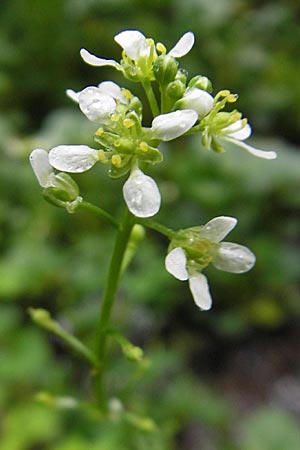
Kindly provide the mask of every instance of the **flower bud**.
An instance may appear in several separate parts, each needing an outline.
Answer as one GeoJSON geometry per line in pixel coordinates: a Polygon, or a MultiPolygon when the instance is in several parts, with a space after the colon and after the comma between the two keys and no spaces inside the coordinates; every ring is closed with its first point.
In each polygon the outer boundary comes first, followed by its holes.
{"type": "Polygon", "coordinates": [[[164,86],[175,79],[178,69],[178,63],[174,57],[166,55],[160,55],[156,60],[153,66],[153,71],[156,79],[160,84],[164,86]]]}
{"type": "Polygon", "coordinates": [[[201,89],[210,93],[212,92],[212,84],[210,80],[206,77],[205,76],[197,75],[191,79],[188,85],[189,88],[193,88],[194,87],[200,89],[201,89]]]}
{"type": "Polygon", "coordinates": [[[184,83],[178,79],[169,83],[167,87],[166,92],[169,98],[173,99],[174,101],[180,99],[183,95],[186,89],[186,87],[184,83]]]}

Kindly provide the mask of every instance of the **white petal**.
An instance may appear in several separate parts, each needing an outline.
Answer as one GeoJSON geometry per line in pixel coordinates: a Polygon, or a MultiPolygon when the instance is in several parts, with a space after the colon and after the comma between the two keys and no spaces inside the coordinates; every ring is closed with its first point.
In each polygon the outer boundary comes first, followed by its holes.
{"type": "Polygon", "coordinates": [[[184,251],[181,247],[176,247],[167,254],[165,261],[165,266],[167,271],[176,278],[182,281],[183,281],[187,280],[189,276],[186,267],[187,260],[186,255],[184,251]]]}
{"type": "Polygon", "coordinates": [[[79,96],[80,92],[77,92],[71,89],[67,89],[66,91],[66,95],[75,102],[78,103],[79,103],[79,96]]]}
{"type": "Polygon", "coordinates": [[[222,139],[240,147],[244,149],[253,155],[264,159],[275,159],[277,156],[276,152],[272,151],[264,151],[253,147],[239,140],[224,136],[222,139]]]}
{"type": "Polygon", "coordinates": [[[184,109],[191,109],[195,110],[198,114],[198,118],[202,119],[210,112],[213,107],[214,100],[212,96],[207,92],[201,89],[196,88],[192,88],[187,90],[183,98],[178,103],[183,105],[184,109]]]}
{"type": "Polygon", "coordinates": [[[234,273],[241,273],[249,271],[254,265],[256,259],[254,254],[246,247],[235,243],[228,242],[224,242],[220,244],[220,248],[212,263],[215,267],[221,270],[234,273]]]}
{"type": "Polygon", "coordinates": [[[248,123],[242,127],[242,119],[238,120],[234,123],[226,127],[221,132],[232,138],[240,140],[244,140],[250,137],[252,131],[251,127],[248,123]]]}
{"type": "Polygon", "coordinates": [[[194,275],[189,277],[189,286],[195,302],[197,306],[204,310],[209,310],[212,305],[212,299],[210,293],[208,284],[207,279],[202,273],[198,273],[194,275]]]}
{"type": "Polygon", "coordinates": [[[103,93],[99,88],[91,86],[86,88],[79,93],[79,104],[80,108],[89,120],[102,124],[106,124],[110,122],[110,117],[115,111],[116,107],[116,103],[112,96],[103,93]]]}
{"type": "Polygon", "coordinates": [[[161,200],[160,192],[154,180],[150,177],[146,175],[139,169],[135,169],[128,178],[123,187],[123,193],[125,201],[131,213],[138,217],[144,218],[153,216],[159,211],[161,200]]]}
{"type": "Polygon", "coordinates": [[[117,100],[118,100],[122,103],[126,103],[126,100],[122,93],[121,89],[119,85],[111,81],[103,81],[105,82],[101,82],[98,86],[99,91],[112,97],[117,100]]]}
{"type": "Polygon", "coordinates": [[[105,58],[100,58],[92,54],[85,49],[84,48],[80,50],[80,54],[82,58],[86,63],[91,65],[94,66],[111,66],[117,69],[118,70],[122,70],[122,68],[120,64],[114,60],[104,59],[105,58]]]}
{"type": "Polygon", "coordinates": [[[53,169],[49,162],[49,156],[47,151],[42,149],[36,149],[31,152],[29,157],[30,163],[37,179],[41,187],[49,187],[54,186],[51,181],[51,177],[54,173],[53,169]]]}
{"type": "Polygon", "coordinates": [[[114,37],[115,41],[124,49],[126,53],[132,60],[136,60],[142,56],[148,56],[150,53],[150,48],[146,41],[146,37],[140,32],[136,30],[125,30],[114,37]]]}
{"type": "Polygon", "coordinates": [[[200,232],[200,236],[215,242],[219,242],[223,240],[226,235],[235,227],[237,223],[237,219],[232,217],[224,216],[219,216],[209,221],[203,228],[200,232]]]}
{"type": "Polygon", "coordinates": [[[63,172],[80,173],[89,170],[98,160],[98,151],[87,146],[83,145],[61,145],[52,149],[49,153],[49,161],[52,166],[58,170],[65,171],[63,172]]]}
{"type": "Polygon", "coordinates": [[[194,125],[198,118],[197,112],[191,109],[185,109],[183,110],[178,110],[170,113],[164,114],[158,116],[153,120],[151,129],[154,134],[154,138],[160,139],[164,141],[169,141],[176,138],[180,136],[186,132],[194,125]]]}
{"type": "Polygon", "coordinates": [[[194,34],[191,32],[187,32],[181,37],[177,43],[168,53],[168,55],[175,57],[181,57],[185,55],[190,51],[194,44],[195,40],[194,34]]]}

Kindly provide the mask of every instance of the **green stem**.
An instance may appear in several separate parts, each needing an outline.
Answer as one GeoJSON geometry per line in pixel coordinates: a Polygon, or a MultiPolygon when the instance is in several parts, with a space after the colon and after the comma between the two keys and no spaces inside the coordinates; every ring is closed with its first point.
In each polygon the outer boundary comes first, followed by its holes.
{"type": "Polygon", "coordinates": [[[78,204],[78,209],[81,208],[89,211],[95,214],[110,223],[116,227],[120,226],[119,225],[118,221],[112,216],[104,210],[88,202],[84,201],[82,201],[82,202],[78,204]]]}
{"type": "Polygon", "coordinates": [[[152,88],[151,82],[148,80],[144,80],[142,83],[143,87],[147,97],[152,113],[154,117],[158,116],[160,113],[160,112],[157,101],[152,88]]]}
{"type": "Polygon", "coordinates": [[[164,235],[170,239],[170,241],[176,232],[173,230],[161,224],[150,219],[138,219],[137,222],[138,223],[156,231],[164,235]]]}
{"type": "Polygon", "coordinates": [[[99,371],[95,375],[95,386],[97,393],[98,401],[101,407],[105,409],[105,396],[103,386],[103,376],[105,365],[106,342],[107,338],[107,333],[111,312],[115,298],[121,273],[123,258],[129,241],[132,228],[134,224],[134,218],[126,207],[123,218],[118,230],[114,248],[109,268],[106,284],[103,295],[101,305],[100,315],[97,328],[96,341],[96,352],[100,365],[99,371]]]}
{"type": "Polygon", "coordinates": [[[94,368],[98,366],[98,360],[95,354],[87,347],[77,338],[73,335],[64,330],[58,322],[52,319],[50,314],[46,309],[41,309],[29,308],[28,312],[35,323],[36,323],[43,328],[57,336],[76,353],[91,364],[92,367],[94,368]]]}

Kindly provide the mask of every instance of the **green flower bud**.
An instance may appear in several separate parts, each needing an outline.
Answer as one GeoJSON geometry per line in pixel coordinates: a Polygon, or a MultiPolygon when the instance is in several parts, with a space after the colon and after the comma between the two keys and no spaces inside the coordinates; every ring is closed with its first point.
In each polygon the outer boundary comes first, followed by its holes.
{"type": "Polygon", "coordinates": [[[175,79],[176,75],[178,71],[178,63],[174,57],[166,55],[160,55],[156,60],[153,66],[153,72],[156,79],[160,84],[164,86],[175,79]]]}
{"type": "Polygon", "coordinates": [[[212,92],[212,84],[210,80],[206,77],[205,76],[197,75],[191,79],[188,85],[189,88],[195,87],[206,91],[210,93],[212,92]]]}
{"type": "Polygon", "coordinates": [[[180,80],[178,79],[168,84],[166,91],[167,94],[169,98],[173,99],[175,101],[181,98],[183,95],[185,91],[186,87],[184,83],[180,80]]]}

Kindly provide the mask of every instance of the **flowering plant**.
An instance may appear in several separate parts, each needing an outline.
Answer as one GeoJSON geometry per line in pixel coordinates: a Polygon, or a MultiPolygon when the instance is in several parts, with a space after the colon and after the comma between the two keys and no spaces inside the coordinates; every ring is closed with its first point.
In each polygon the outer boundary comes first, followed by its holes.
{"type": "Polygon", "coordinates": [[[245,246],[222,241],[237,224],[237,218],[222,216],[213,218],[207,224],[181,230],[173,230],[150,218],[157,214],[163,204],[158,184],[149,174],[152,166],[163,162],[163,153],[159,147],[162,142],[168,142],[187,135],[196,134],[200,136],[199,147],[219,153],[225,151],[223,143],[229,142],[257,157],[267,159],[276,159],[276,153],[255,148],[244,142],[251,135],[251,126],[238,110],[224,111],[227,106],[237,101],[237,96],[226,90],[222,90],[214,95],[211,81],[203,75],[197,75],[189,80],[186,70],[181,68],[178,61],[192,49],[195,40],[192,32],[186,32],[169,52],[162,43],[156,43],[136,30],[126,30],[115,36],[115,41],[123,48],[121,61],[100,58],[83,49],[80,53],[85,62],[96,67],[109,66],[115,68],[129,81],[142,84],[153,116],[151,126],[145,126],[143,119],[143,102],[129,90],[111,81],[105,81],[96,86],[88,86],[78,92],[68,89],[67,94],[78,106],[86,118],[95,124],[95,144],[92,148],[86,145],[59,145],[47,151],[39,148],[32,151],[30,158],[32,168],[47,200],[71,213],[84,209],[96,214],[117,228],[116,239],[101,303],[100,314],[96,329],[96,342],[94,350],[88,347],[66,331],[44,310],[31,309],[31,315],[36,322],[60,337],[92,366],[94,375],[95,397],[103,414],[110,414],[113,403],[107,397],[104,378],[107,341],[109,337],[117,340],[127,358],[138,363],[143,359],[142,350],[129,343],[123,335],[110,329],[110,318],[120,278],[133,256],[134,245],[143,235],[143,227],[151,228],[165,236],[170,242],[165,264],[167,271],[179,280],[188,280],[192,295],[197,306],[204,310],[211,309],[212,302],[206,278],[202,271],[211,263],[218,269],[235,273],[244,273],[251,269],[255,262],[255,255],[245,246]],[[119,220],[100,207],[87,202],[80,195],[79,187],[69,174],[89,171],[97,163],[105,165],[111,178],[124,178],[122,193],[125,203],[123,218],[119,220]]]}

